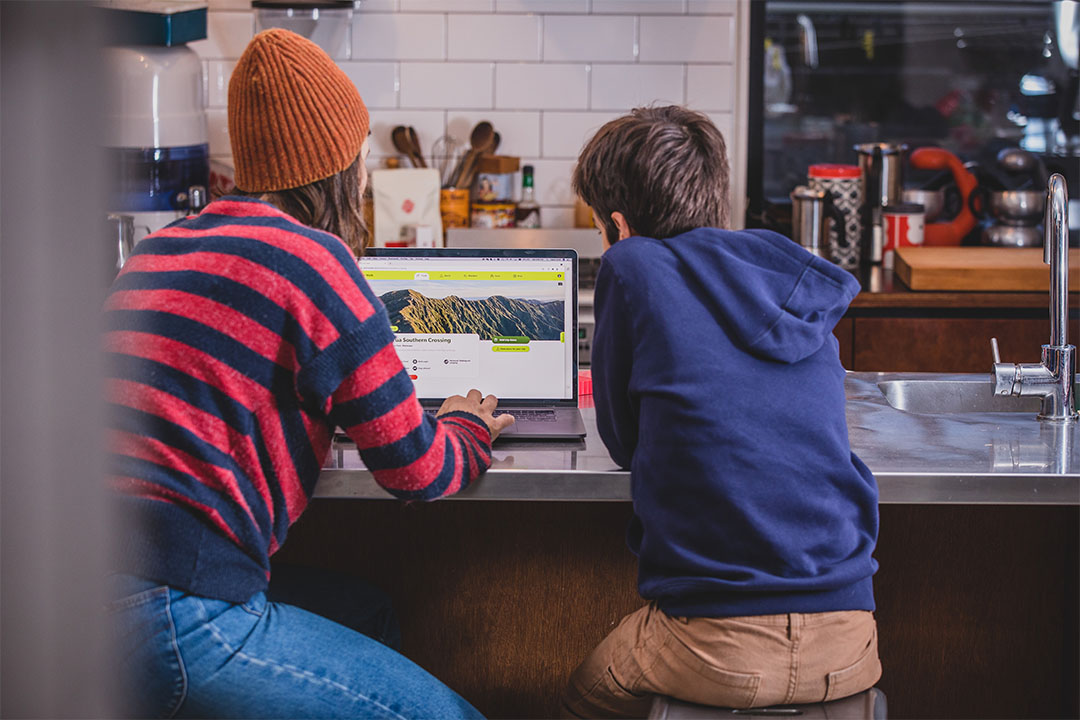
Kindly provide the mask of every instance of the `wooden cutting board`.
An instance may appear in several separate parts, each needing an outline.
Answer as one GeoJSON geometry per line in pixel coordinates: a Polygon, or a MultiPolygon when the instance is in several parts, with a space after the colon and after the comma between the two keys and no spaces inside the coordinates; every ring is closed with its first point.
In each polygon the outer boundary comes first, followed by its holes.
{"type": "MultiPolygon", "coordinates": [[[[1050,266],[1043,263],[1043,248],[947,247],[903,247],[896,250],[894,269],[897,277],[912,290],[957,291],[1048,291],[1050,283],[1050,266]]],[[[1080,250],[1069,250],[1069,290],[1074,291],[1080,290],[1080,250]]]]}

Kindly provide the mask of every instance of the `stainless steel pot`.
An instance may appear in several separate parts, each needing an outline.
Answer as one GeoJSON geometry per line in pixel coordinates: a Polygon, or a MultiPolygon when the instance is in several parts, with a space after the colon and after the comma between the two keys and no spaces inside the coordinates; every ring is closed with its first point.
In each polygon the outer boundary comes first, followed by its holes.
{"type": "Polygon", "coordinates": [[[920,189],[904,189],[902,195],[903,203],[912,203],[924,206],[925,222],[929,223],[933,222],[939,218],[944,208],[945,200],[945,192],[941,189],[936,190],[920,189]]]}
{"type": "Polygon", "coordinates": [[[1042,220],[1047,192],[1040,190],[1031,190],[987,191],[983,186],[969,197],[971,210],[978,216],[984,217],[988,214],[999,222],[1012,225],[1036,225],[1042,220]]]}
{"type": "Polygon", "coordinates": [[[990,212],[1000,220],[1005,221],[1037,222],[1042,219],[1045,206],[1046,194],[1045,190],[1012,190],[992,193],[990,199],[990,212]]]}
{"type": "Polygon", "coordinates": [[[1044,239],[1044,233],[1041,227],[1036,227],[1024,225],[1017,226],[1009,225],[993,225],[985,228],[982,233],[982,244],[999,247],[1039,247],[1043,245],[1044,239]]]}

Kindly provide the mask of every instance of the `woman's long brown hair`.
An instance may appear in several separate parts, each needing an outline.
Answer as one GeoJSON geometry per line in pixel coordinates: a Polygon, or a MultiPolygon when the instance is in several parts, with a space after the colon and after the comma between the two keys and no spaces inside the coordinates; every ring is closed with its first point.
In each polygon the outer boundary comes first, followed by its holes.
{"type": "Polygon", "coordinates": [[[358,258],[370,242],[369,231],[364,219],[363,206],[365,200],[359,191],[360,167],[363,160],[359,154],[350,166],[330,177],[299,187],[267,193],[247,193],[248,195],[261,198],[306,225],[339,236],[348,246],[358,258]]]}

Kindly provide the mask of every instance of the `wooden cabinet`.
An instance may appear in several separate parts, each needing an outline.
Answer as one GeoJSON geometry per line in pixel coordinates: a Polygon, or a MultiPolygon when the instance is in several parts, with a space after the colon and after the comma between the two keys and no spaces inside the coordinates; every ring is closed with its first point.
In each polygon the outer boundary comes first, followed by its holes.
{"type": "MultiPolygon", "coordinates": [[[[630,503],[508,502],[451,501],[406,505],[391,501],[316,500],[296,525],[274,561],[325,567],[372,581],[392,596],[402,627],[403,653],[465,697],[490,718],[557,718],[558,699],[573,668],[625,615],[643,605],[636,588],[636,561],[623,540],[632,511],[630,503]]],[[[883,505],[875,557],[881,565],[874,582],[883,676],[878,685],[887,694],[890,718],[1078,718],[1078,534],[1078,507],[923,505],[883,505]]]]}
{"type": "MultiPolygon", "coordinates": [[[[910,372],[990,373],[992,361],[990,338],[998,338],[1002,361],[1008,362],[1039,362],[1042,345],[1049,341],[1049,296],[1043,293],[968,293],[912,292],[889,280],[880,292],[864,292],[857,297],[834,331],[840,343],[841,360],[845,368],[855,371],[910,372]]],[[[1080,293],[1072,293],[1069,299],[1070,308],[1069,339],[1071,344],[1080,344],[1080,293]]]]}
{"type": "Polygon", "coordinates": [[[965,317],[938,318],[916,317],[852,317],[852,371],[989,373],[993,362],[990,341],[993,336],[998,339],[1002,360],[1009,362],[1039,362],[1040,348],[1049,339],[1049,322],[1044,319],[965,317]]]}
{"type": "Polygon", "coordinates": [[[853,370],[854,346],[854,319],[845,317],[840,320],[834,329],[834,334],[837,338],[839,343],[839,353],[842,366],[846,369],[853,370]]]}

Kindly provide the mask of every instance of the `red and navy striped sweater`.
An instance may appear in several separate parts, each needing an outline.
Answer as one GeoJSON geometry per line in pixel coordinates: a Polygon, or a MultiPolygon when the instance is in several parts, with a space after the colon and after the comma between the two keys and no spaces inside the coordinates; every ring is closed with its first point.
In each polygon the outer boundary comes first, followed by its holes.
{"type": "Polygon", "coordinates": [[[428,500],[459,491],[491,465],[490,433],[480,417],[453,412],[436,420],[422,411],[411,382],[396,353],[386,311],[364,280],[350,251],[338,237],[306,227],[265,202],[229,196],[141,241],[114,283],[105,306],[111,473],[124,516],[138,523],[125,532],[118,569],[206,596],[240,603],[267,586],[269,560],[308,503],[337,425],[350,435],[378,483],[400,499],[428,500]]]}

